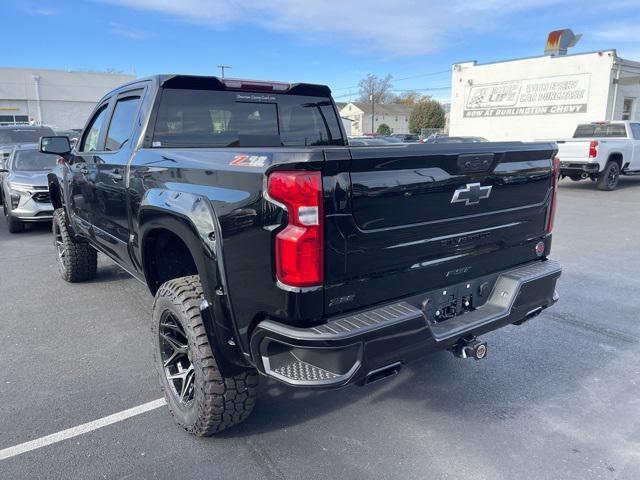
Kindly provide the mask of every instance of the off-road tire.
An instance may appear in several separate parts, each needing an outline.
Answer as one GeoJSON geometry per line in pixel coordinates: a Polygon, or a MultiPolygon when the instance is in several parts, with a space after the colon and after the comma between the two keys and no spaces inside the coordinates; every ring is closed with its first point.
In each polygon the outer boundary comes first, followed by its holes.
{"type": "Polygon", "coordinates": [[[254,407],[257,393],[258,377],[256,370],[252,369],[233,376],[223,376],[220,372],[205,330],[199,307],[203,299],[203,292],[198,275],[183,277],[167,281],[158,290],[154,299],[152,329],[154,345],[154,358],[161,386],[169,409],[175,421],[187,431],[198,436],[210,436],[242,422],[249,416],[254,407]],[[173,320],[180,323],[188,342],[189,358],[193,366],[193,398],[189,405],[184,405],[170,386],[162,359],[160,329],[162,319],[171,314],[173,320]]]}
{"type": "Polygon", "coordinates": [[[53,217],[52,228],[54,244],[58,258],[58,264],[61,277],[68,282],[80,282],[92,279],[96,276],[97,268],[97,251],[90,245],[84,241],[76,239],[72,236],[67,226],[65,213],[63,208],[59,208],[54,211],[53,217]],[[64,254],[61,254],[59,248],[61,245],[64,250],[64,254]]]}
{"type": "Polygon", "coordinates": [[[602,172],[598,175],[597,182],[597,189],[604,191],[610,191],[614,190],[617,186],[619,181],[620,175],[620,167],[617,163],[613,161],[609,161],[602,172]]]}

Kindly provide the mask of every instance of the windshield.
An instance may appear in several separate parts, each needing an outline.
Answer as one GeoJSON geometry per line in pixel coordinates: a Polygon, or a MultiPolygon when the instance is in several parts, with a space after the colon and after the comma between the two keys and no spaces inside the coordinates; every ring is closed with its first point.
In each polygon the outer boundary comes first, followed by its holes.
{"type": "Polygon", "coordinates": [[[152,147],[262,147],[332,145],[344,145],[336,113],[329,98],[267,93],[218,91],[164,88],[162,94],[153,138],[152,147]]]}
{"type": "Polygon", "coordinates": [[[14,158],[12,164],[12,171],[48,171],[53,169],[56,165],[58,157],[54,155],[41,153],[37,150],[20,150],[15,152],[14,158]]]}
{"type": "Polygon", "coordinates": [[[45,127],[14,127],[16,128],[4,129],[0,129],[0,144],[23,143],[38,143],[41,136],[51,136],[55,135],[52,129],[45,127]]]}
{"type": "Polygon", "coordinates": [[[602,137],[606,138],[611,137],[626,138],[627,136],[625,126],[624,124],[619,123],[617,124],[588,124],[578,125],[573,137],[574,138],[587,138],[602,137]]]}

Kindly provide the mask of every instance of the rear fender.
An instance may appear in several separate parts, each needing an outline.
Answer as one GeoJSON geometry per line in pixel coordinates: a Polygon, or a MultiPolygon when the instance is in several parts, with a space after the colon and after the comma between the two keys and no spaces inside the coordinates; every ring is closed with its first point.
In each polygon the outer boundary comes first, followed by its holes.
{"type": "Polygon", "coordinates": [[[151,189],[146,191],[141,203],[138,216],[138,232],[134,247],[138,254],[136,260],[144,267],[146,263],[144,258],[144,247],[146,238],[153,230],[160,229],[167,230],[179,237],[186,245],[195,263],[203,288],[205,300],[201,306],[201,310],[209,341],[218,348],[213,349],[222,374],[233,374],[249,365],[241,348],[242,342],[228,340],[240,338],[238,332],[227,290],[222,251],[219,221],[210,203],[205,197],[189,193],[172,191],[164,189],[151,189]]]}

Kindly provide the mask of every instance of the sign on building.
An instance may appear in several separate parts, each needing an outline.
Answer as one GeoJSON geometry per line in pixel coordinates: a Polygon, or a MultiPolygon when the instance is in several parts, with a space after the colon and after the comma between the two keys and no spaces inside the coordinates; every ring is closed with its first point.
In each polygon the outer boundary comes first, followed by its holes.
{"type": "Polygon", "coordinates": [[[465,118],[504,117],[513,116],[587,113],[590,82],[590,73],[579,74],[545,77],[469,86],[466,93],[466,102],[463,114],[465,118]]]}

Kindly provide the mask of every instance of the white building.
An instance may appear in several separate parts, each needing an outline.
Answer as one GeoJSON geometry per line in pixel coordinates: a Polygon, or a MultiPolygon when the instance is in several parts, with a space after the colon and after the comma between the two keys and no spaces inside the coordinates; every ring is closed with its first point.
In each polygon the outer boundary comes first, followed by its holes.
{"type": "Polygon", "coordinates": [[[110,90],[121,84],[132,80],[136,76],[130,75],[90,72],[76,72],[60,70],[20,68],[0,68],[0,125],[29,123],[47,125],[59,130],[83,127],[96,102],[110,90]]]}
{"type": "Polygon", "coordinates": [[[392,133],[409,133],[409,119],[413,106],[401,104],[375,104],[373,110],[373,126],[372,123],[372,107],[371,103],[363,102],[349,102],[340,109],[340,116],[351,120],[351,135],[356,136],[367,134],[375,133],[380,124],[387,124],[390,128],[392,133]]]}
{"type": "Polygon", "coordinates": [[[629,61],[618,57],[614,49],[594,52],[567,55],[563,53],[483,64],[472,62],[454,64],[452,68],[452,86],[449,131],[451,136],[481,136],[493,141],[514,140],[556,139],[571,137],[578,123],[609,120],[640,120],[638,100],[640,96],[640,62],[629,61]]]}

